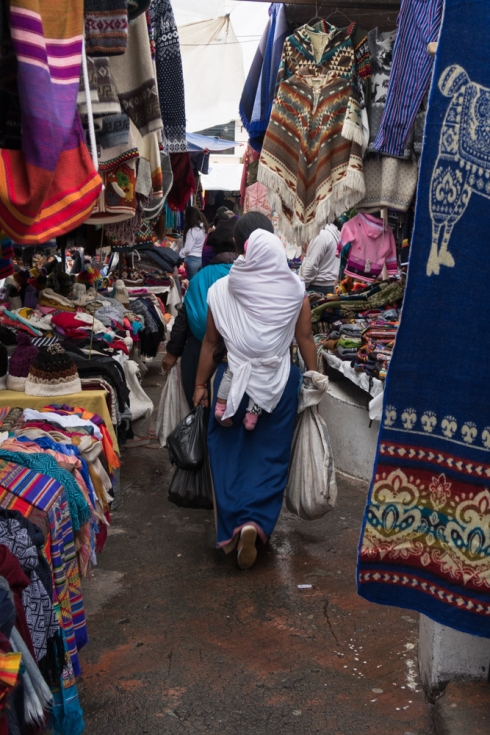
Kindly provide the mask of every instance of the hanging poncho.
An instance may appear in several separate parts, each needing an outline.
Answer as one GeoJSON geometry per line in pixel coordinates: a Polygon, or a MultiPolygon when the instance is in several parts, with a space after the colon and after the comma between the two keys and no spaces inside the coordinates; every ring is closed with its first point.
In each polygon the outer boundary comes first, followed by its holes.
{"type": "Polygon", "coordinates": [[[362,157],[364,139],[358,76],[362,73],[361,60],[351,37],[357,28],[353,23],[348,29],[330,28],[322,21],[316,25],[302,27],[286,40],[278,80],[278,90],[264,142],[257,179],[270,190],[271,205],[280,215],[280,228],[287,238],[307,242],[317,235],[323,225],[357,204],[365,194],[362,157]]]}

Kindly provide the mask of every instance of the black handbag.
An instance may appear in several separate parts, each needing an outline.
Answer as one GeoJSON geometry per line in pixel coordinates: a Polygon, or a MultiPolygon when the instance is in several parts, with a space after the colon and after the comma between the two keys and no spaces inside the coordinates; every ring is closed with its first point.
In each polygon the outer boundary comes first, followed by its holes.
{"type": "Polygon", "coordinates": [[[167,438],[166,442],[171,463],[175,465],[179,470],[194,471],[199,470],[203,465],[206,455],[206,430],[205,409],[201,406],[197,406],[171,433],[167,438]]]}

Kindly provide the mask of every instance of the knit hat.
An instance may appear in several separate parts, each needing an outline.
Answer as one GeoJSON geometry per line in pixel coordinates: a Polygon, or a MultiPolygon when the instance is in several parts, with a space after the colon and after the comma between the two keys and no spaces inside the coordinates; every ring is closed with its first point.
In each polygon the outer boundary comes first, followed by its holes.
{"type": "Polygon", "coordinates": [[[6,388],[8,365],[8,352],[7,348],[4,344],[0,343],[0,390],[5,390],[6,388]]]}
{"type": "Polygon", "coordinates": [[[81,305],[81,306],[85,305],[87,293],[87,286],[83,283],[75,283],[73,287],[72,296],[72,300],[77,302],[77,305],[81,305]]]}
{"type": "Polygon", "coordinates": [[[9,368],[9,373],[7,377],[7,389],[24,393],[26,381],[31,365],[37,356],[39,352],[38,348],[32,345],[30,337],[24,332],[19,331],[16,337],[18,345],[11,356],[9,368]]]}
{"type": "Polygon", "coordinates": [[[62,396],[81,392],[82,388],[76,365],[72,359],[58,343],[46,348],[42,348],[31,366],[25,386],[26,395],[37,396],[62,396]]]}
{"type": "Polygon", "coordinates": [[[116,280],[115,284],[114,295],[114,299],[118,301],[128,308],[130,304],[129,299],[129,294],[123,280],[116,280]]]}

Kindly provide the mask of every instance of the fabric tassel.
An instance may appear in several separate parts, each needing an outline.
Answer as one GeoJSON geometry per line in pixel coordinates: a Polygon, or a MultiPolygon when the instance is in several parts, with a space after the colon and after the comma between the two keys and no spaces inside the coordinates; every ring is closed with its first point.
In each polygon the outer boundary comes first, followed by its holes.
{"type": "Polygon", "coordinates": [[[30,653],[25,643],[17,629],[13,627],[10,640],[13,650],[22,654],[22,661],[26,670],[22,676],[25,692],[24,700],[25,706],[25,715],[27,723],[42,723],[44,720],[44,711],[50,709],[53,703],[53,696],[47,684],[43,678],[37,665],[30,653]]]}

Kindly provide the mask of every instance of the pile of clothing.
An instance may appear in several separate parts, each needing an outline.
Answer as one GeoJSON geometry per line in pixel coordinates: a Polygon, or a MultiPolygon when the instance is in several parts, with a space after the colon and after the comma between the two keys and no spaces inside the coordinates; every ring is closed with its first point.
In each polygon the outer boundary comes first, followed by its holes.
{"type": "Polygon", "coordinates": [[[318,294],[309,294],[312,305],[312,324],[319,357],[319,367],[323,369],[322,356],[324,351],[350,364],[357,371],[384,381],[386,377],[399,325],[401,305],[403,297],[403,287],[398,280],[389,280],[366,288],[353,294],[320,298],[318,294]]]}
{"type": "Polygon", "coordinates": [[[26,727],[36,732],[81,733],[84,727],[75,678],[81,674],[79,652],[88,639],[81,584],[81,579],[87,576],[106,540],[115,483],[114,478],[120,464],[110,432],[101,417],[77,407],[54,404],[39,410],[3,407],[0,411],[0,598],[0,663],[16,663],[0,706],[0,722],[6,732],[24,732],[26,727]]]}

